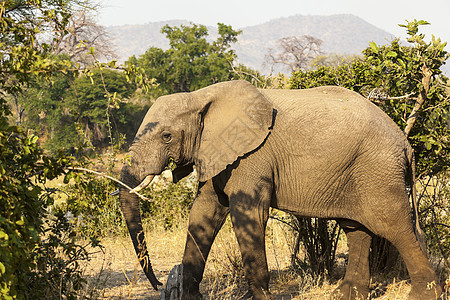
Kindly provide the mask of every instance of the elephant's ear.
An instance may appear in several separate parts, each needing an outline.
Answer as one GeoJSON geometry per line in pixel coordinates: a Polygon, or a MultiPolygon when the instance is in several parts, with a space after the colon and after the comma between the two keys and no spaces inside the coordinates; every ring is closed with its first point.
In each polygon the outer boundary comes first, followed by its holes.
{"type": "Polygon", "coordinates": [[[213,85],[193,93],[203,104],[200,140],[197,152],[194,158],[200,181],[205,181],[213,177],[225,169],[227,165],[231,164],[239,157],[254,150],[263,143],[269,133],[273,120],[273,105],[252,85],[245,81],[231,81],[213,85]]]}

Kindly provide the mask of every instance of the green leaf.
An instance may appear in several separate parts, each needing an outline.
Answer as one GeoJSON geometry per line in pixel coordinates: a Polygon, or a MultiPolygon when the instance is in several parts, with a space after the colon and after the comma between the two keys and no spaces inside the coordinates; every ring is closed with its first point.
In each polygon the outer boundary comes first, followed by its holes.
{"type": "Polygon", "coordinates": [[[424,20],[419,20],[418,22],[417,20],[417,25],[430,25],[430,23],[424,20]]]}
{"type": "Polygon", "coordinates": [[[397,57],[397,53],[394,51],[389,51],[386,55],[386,57],[397,57]]]}
{"type": "Polygon", "coordinates": [[[8,234],[2,231],[0,231],[0,239],[3,239],[8,240],[8,234]]]}
{"type": "Polygon", "coordinates": [[[4,274],[6,271],[6,269],[3,263],[1,261],[0,264],[0,274],[4,274]]]}
{"type": "Polygon", "coordinates": [[[69,183],[71,178],[73,178],[73,174],[74,173],[71,172],[67,173],[64,177],[63,182],[64,184],[68,184],[69,183]]]}
{"type": "Polygon", "coordinates": [[[30,138],[32,139],[30,140],[32,144],[36,144],[36,143],[38,140],[38,136],[34,135],[30,138]]]}
{"type": "Polygon", "coordinates": [[[369,45],[371,49],[374,53],[378,53],[378,47],[375,42],[371,41],[369,45]]]}
{"type": "Polygon", "coordinates": [[[116,65],[117,61],[115,60],[110,61],[107,65],[108,65],[108,67],[112,68],[116,68],[116,65]]]}

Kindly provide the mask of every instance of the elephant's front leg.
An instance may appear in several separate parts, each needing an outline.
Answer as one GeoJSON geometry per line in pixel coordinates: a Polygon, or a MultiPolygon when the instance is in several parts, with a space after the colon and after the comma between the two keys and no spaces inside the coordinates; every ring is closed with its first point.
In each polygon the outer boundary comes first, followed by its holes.
{"type": "Polygon", "coordinates": [[[230,199],[230,213],[232,222],[239,245],[242,256],[245,272],[253,299],[273,299],[268,289],[269,287],[269,275],[265,247],[265,231],[269,213],[270,199],[271,192],[270,188],[258,187],[255,190],[245,189],[229,195],[230,199]]]}
{"type": "Polygon", "coordinates": [[[182,260],[183,268],[183,288],[182,299],[200,299],[201,295],[199,291],[199,285],[202,279],[206,261],[213,242],[218,232],[221,228],[229,212],[228,207],[222,204],[226,204],[227,200],[225,195],[218,195],[215,191],[211,179],[200,186],[198,195],[194,202],[190,212],[188,232],[184,255],[182,260]]]}

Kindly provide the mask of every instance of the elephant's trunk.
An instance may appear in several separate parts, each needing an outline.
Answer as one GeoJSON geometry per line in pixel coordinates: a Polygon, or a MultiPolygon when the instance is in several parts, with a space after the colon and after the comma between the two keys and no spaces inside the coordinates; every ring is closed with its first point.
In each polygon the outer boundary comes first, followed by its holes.
{"type": "MultiPolygon", "coordinates": [[[[145,240],[140,212],[139,199],[137,195],[133,193],[128,193],[130,192],[121,186],[119,196],[122,212],[133,243],[134,248],[144,272],[155,290],[157,290],[158,286],[163,284],[157,280],[152,268],[145,240]]],[[[139,183],[136,177],[130,173],[128,165],[122,169],[121,176],[121,181],[130,186],[131,187],[136,187],[139,183]]]]}

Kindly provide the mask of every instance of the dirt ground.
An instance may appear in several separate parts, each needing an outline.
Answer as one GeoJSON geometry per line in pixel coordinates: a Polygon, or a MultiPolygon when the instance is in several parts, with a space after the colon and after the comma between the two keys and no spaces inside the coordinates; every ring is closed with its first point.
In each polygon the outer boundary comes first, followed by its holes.
{"type": "MultiPolygon", "coordinates": [[[[95,293],[99,299],[160,299],[160,291],[153,290],[138,263],[129,236],[103,239],[104,251],[95,251],[90,262],[85,266],[88,283],[87,293],[95,293]]],[[[244,281],[241,275],[242,271],[239,267],[240,255],[235,237],[230,225],[226,225],[216,239],[207,262],[204,279],[201,285],[201,291],[206,299],[240,299],[246,292],[244,281]]],[[[286,241],[286,236],[279,236],[269,232],[270,238],[267,238],[267,255],[272,279],[270,288],[276,299],[295,299],[299,292],[299,283],[298,276],[294,276],[286,271],[290,263],[290,254],[286,241]]],[[[185,230],[180,229],[172,232],[161,231],[156,230],[147,234],[152,265],[156,276],[165,285],[170,270],[176,265],[181,263],[185,240],[185,230]]],[[[327,286],[325,293],[329,294],[334,286],[327,286]]],[[[303,297],[297,299],[318,299],[315,297],[303,297]]]]}
{"type": "MultiPolygon", "coordinates": [[[[86,294],[94,295],[99,299],[160,299],[160,291],[153,290],[138,263],[129,237],[123,237],[103,239],[104,250],[95,252],[92,260],[85,267],[85,272],[88,283],[86,294]]],[[[338,286],[338,280],[321,284],[310,278],[302,277],[287,271],[290,263],[290,251],[287,241],[288,237],[276,229],[269,229],[266,246],[269,266],[271,277],[270,289],[275,299],[296,299],[301,300],[324,299],[330,299],[331,292],[338,286]]],[[[239,267],[240,254],[230,225],[225,227],[216,239],[206,266],[205,275],[201,285],[201,291],[205,299],[241,299],[246,291],[242,271],[239,267]]],[[[171,232],[157,230],[147,233],[151,260],[157,278],[165,284],[170,270],[181,261],[184,246],[186,230],[182,228],[171,232]]],[[[406,298],[410,288],[407,281],[396,281],[391,279],[384,283],[373,283],[371,287],[375,287],[379,292],[376,299],[401,300],[406,298]]],[[[345,254],[345,243],[339,251],[345,254]]],[[[343,265],[341,269],[339,276],[344,276],[343,265]]]]}
{"type": "MultiPolygon", "coordinates": [[[[93,258],[86,267],[86,274],[88,278],[89,287],[87,288],[96,290],[101,299],[160,299],[160,291],[155,291],[148,281],[140,266],[133,248],[131,241],[128,237],[118,237],[114,238],[103,239],[102,244],[104,248],[103,252],[99,251],[94,254],[93,258]]],[[[182,254],[183,245],[175,238],[154,236],[151,240],[149,247],[152,263],[156,276],[164,285],[168,275],[173,266],[180,263],[182,254]],[[164,249],[164,251],[156,251],[153,249],[164,249]],[[170,239],[170,245],[167,244],[167,239],[170,239]]]]}

